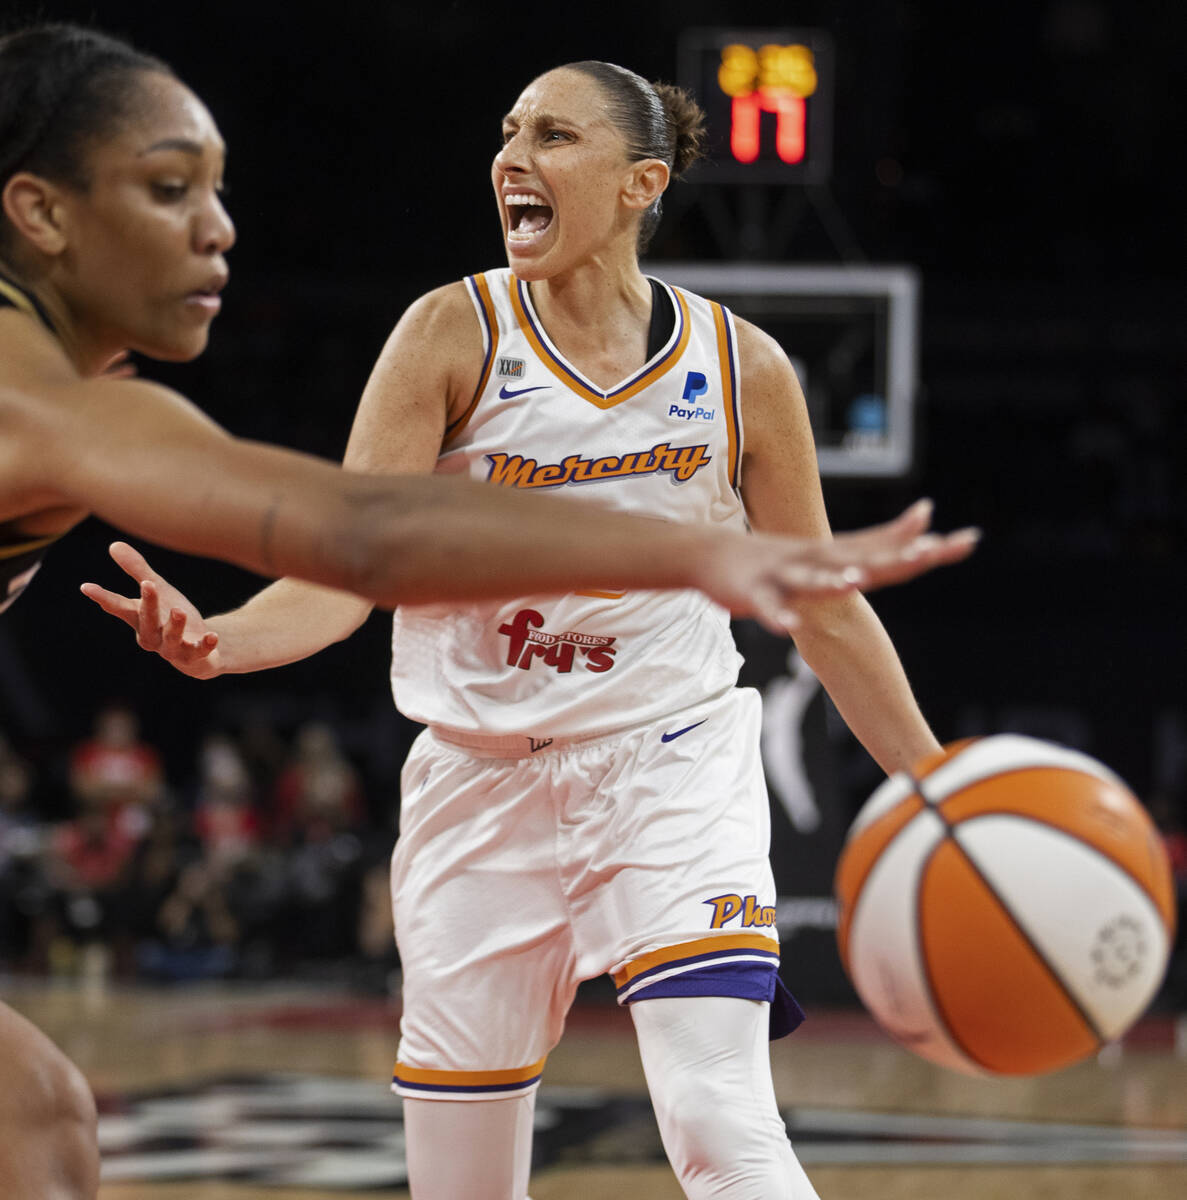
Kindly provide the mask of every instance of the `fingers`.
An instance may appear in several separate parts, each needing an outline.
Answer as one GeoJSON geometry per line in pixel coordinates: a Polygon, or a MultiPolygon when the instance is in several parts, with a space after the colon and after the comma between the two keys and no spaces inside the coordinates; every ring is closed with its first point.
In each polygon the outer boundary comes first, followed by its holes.
{"type": "Polygon", "coordinates": [[[147,580],[142,584],[141,617],[138,641],[142,648],[153,650],[175,666],[184,666],[208,657],[218,645],[218,635],[209,630],[196,640],[186,637],[188,615],[184,609],[173,606],[165,616],[161,616],[160,599],[156,586],[147,580]]]}
{"type": "Polygon", "coordinates": [[[867,568],[868,579],[863,589],[868,590],[909,580],[938,567],[962,561],[973,552],[980,540],[981,530],[970,528],[945,535],[922,534],[903,546],[897,554],[884,556],[881,561],[867,568]]]}
{"type": "Polygon", "coordinates": [[[812,597],[816,598],[847,593],[863,586],[867,579],[866,569],[850,565],[839,566],[810,564],[802,561],[794,561],[785,564],[776,573],[776,581],[786,595],[798,598],[812,597]]]}
{"type": "Polygon", "coordinates": [[[865,577],[863,571],[853,567],[837,570],[806,566],[794,561],[783,565],[769,582],[764,581],[755,588],[751,596],[751,613],[768,631],[782,636],[800,626],[801,619],[793,604],[845,594],[862,585],[865,577]]]}
{"type": "Polygon", "coordinates": [[[926,498],[917,501],[891,521],[854,532],[836,535],[831,544],[836,551],[838,561],[875,563],[888,555],[896,555],[916,539],[924,535],[929,528],[934,508],[933,502],[926,498]]]}
{"type": "Polygon", "coordinates": [[[159,581],[159,577],[152,569],[142,554],[126,542],[116,541],[109,546],[109,553],[111,557],[127,574],[138,582],[150,578],[159,581]]]}
{"type": "Polygon", "coordinates": [[[947,563],[961,561],[969,557],[980,543],[982,536],[982,530],[977,527],[965,527],[946,536],[944,543],[940,550],[943,562],[947,563]]]}
{"type": "Polygon", "coordinates": [[[771,633],[777,636],[785,636],[799,626],[800,618],[790,605],[787,591],[773,584],[763,583],[754,589],[751,598],[750,615],[771,633]]]}
{"type": "Polygon", "coordinates": [[[122,620],[133,628],[137,628],[139,620],[139,602],[110,591],[96,584],[87,582],[81,585],[80,590],[84,596],[96,603],[103,611],[122,620]]]}
{"type": "Polygon", "coordinates": [[[921,498],[915,502],[896,518],[888,524],[888,528],[893,529],[905,542],[927,530],[930,526],[934,511],[934,502],[929,498],[921,498]]]}
{"type": "Polygon", "coordinates": [[[138,645],[147,650],[159,651],[162,643],[163,633],[161,626],[159,596],[156,587],[149,579],[141,582],[138,630],[138,645]]]}
{"type": "Polygon", "coordinates": [[[208,658],[218,646],[218,634],[210,630],[196,640],[186,638],[185,633],[187,618],[186,613],[180,609],[173,609],[164,628],[162,643],[158,653],[173,665],[179,667],[188,667],[208,658]]]}

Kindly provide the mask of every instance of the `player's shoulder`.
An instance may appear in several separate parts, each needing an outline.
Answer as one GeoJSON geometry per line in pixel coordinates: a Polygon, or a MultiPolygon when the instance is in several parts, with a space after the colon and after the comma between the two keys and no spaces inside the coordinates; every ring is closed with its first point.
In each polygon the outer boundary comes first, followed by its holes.
{"type": "Polygon", "coordinates": [[[372,377],[387,380],[397,375],[405,387],[410,379],[444,382],[450,394],[481,369],[484,350],[483,334],[465,282],[460,280],[443,285],[421,295],[406,308],[384,348],[372,377]]]}
{"type": "Polygon", "coordinates": [[[794,374],[785,350],[775,338],[760,327],[751,322],[735,316],[734,321],[737,335],[738,357],[744,383],[751,389],[756,385],[770,384],[786,386],[789,374],[794,380],[794,374]]]}
{"type": "Polygon", "coordinates": [[[433,335],[444,335],[475,326],[475,312],[466,280],[457,280],[426,292],[410,304],[401,319],[401,323],[416,326],[421,332],[433,335]]]}
{"type": "Polygon", "coordinates": [[[740,354],[745,362],[749,361],[756,368],[774,364],[780,361],[786,362],[786,354],[780,344],[775,338],[760,327],[749,321],[735,315],[734,320],[740,354]]]}
{"type": "Polygon", "coordinates": [[[0,386],[27,386],[43,382],[51,386],[77,378],[77,372],[71,363],[59,338],[46,324],[35,315],[11,305],[0,306],[0,386]]]}
{"type": "Polygon", "coordinates": [[[11,307],[0,308],[0,427],[9,446],[15,438],[32,434],[52,419],[54,414],[66,401],[70,387],[78,382],[78,375],[57,338],[32,317],[11,307]]]}
{"type": "Polygon", "coordinates": [[[416,358],[423,366],[432,362],[451,363],[476,356],[481,359],[483,343],[479,322],[463,281],[456,281],[428,291],[411,303],[401,316],[386,349],[387,355],[416,358]]]}

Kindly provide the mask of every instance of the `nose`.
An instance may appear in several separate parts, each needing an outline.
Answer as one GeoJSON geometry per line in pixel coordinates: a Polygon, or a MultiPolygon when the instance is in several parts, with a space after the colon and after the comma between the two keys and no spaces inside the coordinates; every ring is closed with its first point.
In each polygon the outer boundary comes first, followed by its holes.
{"type": "Polygon", "coordinates": [[[217,193],[212,193],[210,203],[204,207],[195,230],[195,238],[199,252],[206,254],[224,254],[233,246],[236,239],[236,231],[232,221],[217,193]]]}
{"type": "Polygon", "coordinates": [[[520,133],[516,133],[507,139],[494,157],[494,167],[505,174],[526,171],[526,147],[520,133]]]}

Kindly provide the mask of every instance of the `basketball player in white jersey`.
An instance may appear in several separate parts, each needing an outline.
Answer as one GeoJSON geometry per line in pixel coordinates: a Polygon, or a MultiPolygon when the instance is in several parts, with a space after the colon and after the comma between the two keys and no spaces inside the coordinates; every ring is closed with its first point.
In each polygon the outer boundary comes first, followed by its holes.
{"type": "MultiPolygon", "coordinates": [[[[739,1200],[816,1197],[788,1143],[773,1093],[766,1042],[803,1015],[780,984],[756,693],[735,688],[738,664],[725,610],[695,592],[659,593],[627,587],[611,573],[594,588],[502,602],[400,608],[395,622],[392,680],[400,710],[427,725],[405,766],[392,895],[404,978],[404,1018],[393,1087],[404,1097],[411,1189],[417,1200],[524,1200],[529,1170],[534,1093],[579,981],[609,972],[632,1015],[665,1146],[687,1196],[739,1200]]],[[[525,490],[562,492],[604,510],[647,514],[663,521],[829,537],[803,395],[777,343],[714,303],[642,276],[637,262],[668,182],[696,157],[702,116],[687,95],[608,64],[584,62],[552,70],[529,84],[506,117],[492,176],[510,265],[437,290],[414,304],[398,325],[367,384],[346,459],[361,470],[438,471],[525,490]]],[[[138,629],[141,642],[198,679],[290,662],[351,633],[370,611],[367,602],[291,580],[272,585],[236,611],[207,621],[130,547],[117,543],[113,556],[143,587],[137,601],[86,584],[87,594],[138,629]]],[[[888,773],[939,747],[918,710],[887,634],[858,593],[804,605],[796,641],[854,731],[888,773]]]]}

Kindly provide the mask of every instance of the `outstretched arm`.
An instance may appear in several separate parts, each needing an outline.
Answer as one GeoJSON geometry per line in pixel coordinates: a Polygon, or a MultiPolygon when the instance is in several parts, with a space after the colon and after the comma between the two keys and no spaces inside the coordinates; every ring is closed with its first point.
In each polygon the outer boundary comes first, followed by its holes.
{"type": "Polygon", "coordinates": [[[137,549],[121,541],[110,545],[111,557],[135,583],[136,593],[130,597],[88,582],[80,590],[104,610],[132,627],[141,648],[158,653],[179,671],[194,678],[207,679],[230,673],[245,673],[293,663],[351,635],[363,622],[374,607],[359,596],[293,578],[276,581],[231,612],[206,619],[188,597],[157,573],[137,549]]]}
{"type": "MultiPolygon", "coordinates": [[[[265,669],[296,661],[350,635],[365,619],[373,606],[361,597],[293,579],[278,580],[234,611],[205,620],[192,602],[155,571],[135,548],[119,541],[111,546],[112,557],[139,586],[132,598],[87,582],[81,590],[104,610],[132,627],[142,648],[158,653],[183,673],[201,679],[265,669]]],[[[849,591],[858,586],[868,589],[904,581],[924,571],[967,557],[977,542],[976,533],[967,530],[943,537],[926,533],[932,506],[923,500],[886,525],[805,544],[806,555],[792,575],[781,577],[770,571],[764,536],[730,538],[702,563],[702,589],[736,611],[753,613],[776,633],[796,629],[801,619],[787,604],[849,591]]],[[[769,539],[784,548],[788,539],[769,539]]]]}
{"type": "MultiPolygon", "coordinates": [[[[354,477],[300,456],[232,440],[176,397],[142,393],[143,407],[117,419],[104,407],[105,429],[92,431],[72,464],[80,497],[115,524],[171,546],[228,558],[267,573],[290,572],[382,604],[572,590],[611,575],[629,587],[699,587],[735,612],[753,614],[773,628],[793,623],[792,606],[804,597],[896,582],[970,553],[973,539],[964,533],[940,539],[926,533],[930,513],[920,508],[887,527],[831,541],[750,538],[613,514],[551,497],[528,496],[459,480],[376,478],[375,473],[423,474],[432,470],[449,419],[467,406],[483,361],[480,333],[462,284],[423,296],[402,318],[377,363],[360,404],[345,461],[354,477]],[[113,483],[113,464],[121,464],[131,492],[113,483]]],[[[287,579],[266,589],[240,610],[204,622],[194,607],[170,589],[129,546],[114,551],[118,563],[147,588],[130,600],[89,584],[84,592],[136,629],[142,646],[157,650],[190,675],[252,670],[298,659],[351,632],[365,617],[369,605],[339,592],[287,579]]],[[[127,404],[132,394],[124,390],[107,400],[127,404]]]]}
{"type": "Polygon", "coordinates": [[[24,492],[43,508],[59,505],[86,508],[122,530],[173,549],[218,558],[270,576],[293,575],[360,595],[382,606],[565,590],[595,585],[609,574],[631,587],[719,586],[723,578],[720,562],[737,563],[752,586],[743,598],[735,587],[715,598],[750,609],[749,594],[807,583],[806,571],[831,570],[835,559],[797,544],[771,544],[759,553],[742,554],[707,531],[677,529],[641,518],[601,512],[563,498],[532,496],[457,479],[375,476],[342,470],[310,456],[232,438],[174,393],[137,380],[101,381],[69,385],[48,404],[21,398],[1,417],[10,429],[19,422],[24,492]]]}

